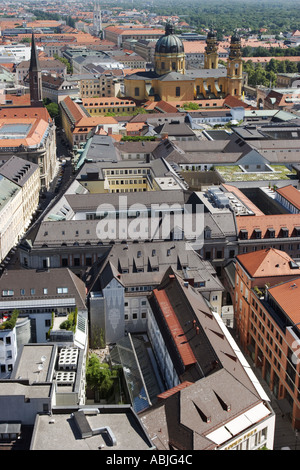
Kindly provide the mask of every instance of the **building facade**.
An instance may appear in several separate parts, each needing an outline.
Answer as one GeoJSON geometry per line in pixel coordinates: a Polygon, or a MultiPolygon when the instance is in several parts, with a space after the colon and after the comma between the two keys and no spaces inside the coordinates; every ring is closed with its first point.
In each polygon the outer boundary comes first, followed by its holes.
{"type": "Polygon", "coordinates": [[[205,68],[196,70],[186,70],[184,47],[182,42],[174,33],[174,27],[167,22],[164,36],[160,37],[155,46],[154,62],[155,66],[154,71],[146,72],[137,72],[124,78],[125,96],[141,101],[150,100],[157,100],[157,96],[166,101],[191,101],[198,99],[222,98],[228,95],[242,98],[242,68],[241,45],[240,37],[236,34],[232,35],[229,55],[226,68],[218,68],[218,58],[216,37],[215,33],[210,33],[207,39],[207,45],[205,55],[205,68]]]}
{"type": "Polygon", "coordinates": [[[242,349],[250,355],[256,367],[260,368],[264,379],[277,399],[283,414],[287,414],[296,430],[300,428],[300,405],[299,396],[300,384],[299,375],[300,370],[297,355],[299,347],[299,317],[297,305],[299,304],[299,266],[284,252],[272,248],[251,253],[237,256],[235,273],[234,306],[235,327],[237,331],[242,349]]]}

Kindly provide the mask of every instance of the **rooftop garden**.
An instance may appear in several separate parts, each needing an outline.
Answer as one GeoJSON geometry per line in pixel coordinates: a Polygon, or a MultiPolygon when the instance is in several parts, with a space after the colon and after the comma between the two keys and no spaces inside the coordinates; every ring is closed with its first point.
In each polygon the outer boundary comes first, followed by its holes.
{"type": "Polygon", "coordinates": [[[15,327],[19,314],[19,310],[14,310],[13,312],[7,320],[3,321],[0,325],[0,330],[11,330],[15,327]]]}
{"type": "Polygon", "coordinates": [[[223,180],[227,182],[240,181],[268,181],[285,180],[292,179],[296,177],[296,171],[288,169],[285,165],[269,165],[272,171],[260,172],[259,173],[253,172],[247,172],[243,171],[239,165],[235,165],[221,166],[216,165],[215,169],[219,174],[223,180]]]}

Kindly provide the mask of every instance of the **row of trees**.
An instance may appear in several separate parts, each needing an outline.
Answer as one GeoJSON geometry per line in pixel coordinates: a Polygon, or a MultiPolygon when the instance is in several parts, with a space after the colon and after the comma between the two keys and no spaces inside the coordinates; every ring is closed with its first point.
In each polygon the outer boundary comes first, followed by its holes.
{"type": "Polygon", "coordinates": [[[271,86],[273,87],[276,86],[277,73],[295,73],[300,72],[300,62],[294,63],[288,60],[283,61],[279,61],[275,59],[271,59],[270,62],[263,67],[260,63],[256,64],[249,60],[243,63],[243,69],[248,75],[248,84],[255,87],[256,85],[271,86]]]}
{"type": "Polygon", "coordinates": [[[300,46],[285,48],[278,47],[274,47],[266,48],[261,46],[254,48],[250,46],[245,46],[247,47],[242,48],[241,52],[243,57],[283,57],[300,56],[300,46]]]}

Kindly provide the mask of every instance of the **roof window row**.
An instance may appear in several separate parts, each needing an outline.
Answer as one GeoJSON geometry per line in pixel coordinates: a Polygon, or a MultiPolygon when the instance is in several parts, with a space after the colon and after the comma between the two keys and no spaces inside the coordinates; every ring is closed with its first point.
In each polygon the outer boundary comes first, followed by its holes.
{"type": "Polygon", "coordinates": [[[254,239],[269,238],[278,238],[299,237],[300,235],[300,226],[299,226],[292,228],[292,232],[291,233],[287,227],[281,227],[278,231],[277,229],[277,234],[275,229],[271,227],[269,228],[263,233],[262,229],[258,228],[254,228],[252,232],[251,232],[249,237],[249,231],[245,229],[241,229],[239,234],[239,238],[242,240],[254,239]]]}

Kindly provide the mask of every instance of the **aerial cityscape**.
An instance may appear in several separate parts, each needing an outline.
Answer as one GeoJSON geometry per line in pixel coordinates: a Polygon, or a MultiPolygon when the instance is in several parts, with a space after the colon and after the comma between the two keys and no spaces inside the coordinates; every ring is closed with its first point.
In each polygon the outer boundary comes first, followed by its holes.
{"type": "Polygon", "coordinates": [[[90,0],[0,1],[0,450],[100,450],[104,464],[143,467],[143,463],[163,465],[190,465],[200,450],[300,450],[300,396],[300,0],[199,1],[193,0],[90,0]]]}

